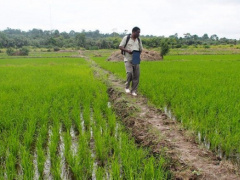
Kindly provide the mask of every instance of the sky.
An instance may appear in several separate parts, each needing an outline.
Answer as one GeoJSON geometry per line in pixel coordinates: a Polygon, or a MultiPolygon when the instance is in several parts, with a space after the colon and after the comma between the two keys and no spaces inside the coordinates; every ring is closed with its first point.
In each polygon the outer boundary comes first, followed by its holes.
{"type": "Polygon", "coordinates": [[[177,33],[179,37],[183,37],[187,33],[194,35],[202,36],[206,33],[210,36],[215,34],[219,37],[225,37],[231,39],[240,39],[240,0],[83,0],[0,0],[0,31],[10,28],[26,31],[30,30],[34,28],[45,30],[56,30],[69,32],[73,30],[77,32],[98,30],[102,33],[111,33],[113,32],[122,33],[126,30],[130,33],[133,27],[138,26],[141,30],[141,35],[169,36],[177,33]]]}

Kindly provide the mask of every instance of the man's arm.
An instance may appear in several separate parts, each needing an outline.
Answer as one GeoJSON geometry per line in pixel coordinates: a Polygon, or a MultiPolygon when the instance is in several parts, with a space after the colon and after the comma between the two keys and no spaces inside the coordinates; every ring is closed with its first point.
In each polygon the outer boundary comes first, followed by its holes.
{"type": "Polygon", "coordinates": [[[140,38],[140,50],[142,53],[143,49],[142,40],[140,38]]]}
{"type": "Polygon", "coordinates": [[[119,49],[130,54],[132,54],[131,50],[129,50],[123,47],[126,45],[127,40],[127,36],[125,36],[122,40],[119,46],[119,49]]]}

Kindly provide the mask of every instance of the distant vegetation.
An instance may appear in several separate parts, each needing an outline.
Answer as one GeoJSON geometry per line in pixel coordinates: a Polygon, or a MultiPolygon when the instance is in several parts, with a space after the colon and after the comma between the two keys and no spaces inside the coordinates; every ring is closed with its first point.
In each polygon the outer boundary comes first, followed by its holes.
{"type": "MultiPolygon", "coordinates": [[[[57,49],[62,48],[82,48],[90,50],[105,49],[117,49],[122,38],[126,33],[119,34],[114,32],[110,34],[103,34],[98,30],[92,31],[88,31],[76,32],[72,30],[69,33],[65,32],[60,32],[57,30],[52,31],[37,29],[33,29],[26,32],[19,29],[15,29],[7,28],[6,30],[0,31],[0,48],[21,48],[25,46],[30,46],[38,48],[53,48],[57,49]]],[[[183,37],[178,37],[177,33],[168,37],[160,36],[153,36],[151,35],[141,36],[141,38],[145,48],[154,48],[161,47],[162,44],[166,42],[171,49],[180,48],[185,48],[189,46],[193,46],[198,47],[198,45],[201,45],[208,49],[212,45],[233,45],[240,44],[240,40],[223,38],[219,38],[216,34],[211,35],[205,34],[201,37],[197,35],[191,35],[190,33],[186,33],[183,37]]]]}
{"type": "Polygon", "coordinates": [[[6,55],[13,56],[28,56],[29,52],[29,49],[25,47],[20,48],[20,49],[15,51],[14,49],[10,47],[11,48],[8,48],[6,52],[8,54],[6,55]]]}

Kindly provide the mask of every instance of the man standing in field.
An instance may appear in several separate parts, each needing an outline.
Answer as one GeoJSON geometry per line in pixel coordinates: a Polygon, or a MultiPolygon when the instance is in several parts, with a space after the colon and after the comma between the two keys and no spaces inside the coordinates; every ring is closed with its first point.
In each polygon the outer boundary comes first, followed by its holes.
{"type": "Polygon", "coordinates": [[[132,30],[132,34],[130,34],[124,37],[121,42],[119,46],[119,47],[122,51],[124,58],[125,67],[127,75],[127,80],[125,90],[126,93],[130,93],[134,96],[137,96],[137,89],[139,84],[140,70],[139,64],[140,63],[136,64],[132,62],[133,58],[133,52],[136,51],[141,52],[142,50],[143,49],[141,40],[139,38],[140,32],[140,28],[136,27],[135,26],[132,30]],[[132,82],[132,88],[130,92],[130,85],[132,82]]]}

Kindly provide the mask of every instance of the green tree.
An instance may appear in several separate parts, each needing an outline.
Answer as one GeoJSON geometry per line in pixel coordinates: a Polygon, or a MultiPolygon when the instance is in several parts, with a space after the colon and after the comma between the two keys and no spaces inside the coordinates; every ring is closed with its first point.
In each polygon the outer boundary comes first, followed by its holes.
{"type": "Polygon", "coordinates": [[[218,41],[219,38],[218,37],[216,34],[214,34],[210,36],[210,39],[214,41],[218,41]]]}
{"type": "Polygon", "coordinates": [[[59,37],[60,35],[59,31],[57,30],[56,29],[53,33],[54,37],[59,37]]]}
{"type": "Polygon", "coordinates": [[[167,41],[163,41],[161,44],[161,49],[160,54],[162,57],[163,59],[164,57],[169,51],[169,46],[167,41]]]}
{"type": "Polygon", "coordinates": [[[47,41],[47,45],[56,46],[57,46],[57,44],[56,40],[52,37],[50,37],[47,41]]]}
{"type": "Polygon", "coordinates": [[[6,46],[7,42],[7,38],[5,34],[1,32],[0,33],[0,48],[2,48],[6,46]]]}
{"type": "Polygon", "coordinates": [[[202,37],[203,40],[208,40],[209,38],[208,34],[204,34],[202,37]]]}
{"type": "Polygon", "coordinates": [[[78,35],[77,33],[75,37],[77,45],[77,46],[81,47],[85,47],[86,45],[86,37],[85,33],[78,33],[78,35]]]}

